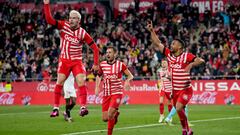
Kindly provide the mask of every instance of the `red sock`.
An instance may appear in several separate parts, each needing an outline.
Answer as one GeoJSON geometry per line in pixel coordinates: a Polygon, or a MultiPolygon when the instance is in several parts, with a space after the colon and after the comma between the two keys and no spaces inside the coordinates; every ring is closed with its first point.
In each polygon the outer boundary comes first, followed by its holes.
{"type": "Polygon", "coordinates": [[[82,106],[86,106],[87,98],[87,91],[86,86],[80,86],[79,89],[79,93],[80,105],[82,106]]]}
{"type": "Polygon", "coordinates": [[[115,123],[115,119],[110,119],[112,120],[108,120],[108,135],[112,135],[113,130],[115,123]]]}
{"type": "Polygon", "coordinates": [[[168,111],[170,112],[172,108],[172,107],[171,103],[169,106],[168,104],[168,111]]]}
{"type": "Polygon", "coordinates": [[[160,111],[160,114],[163,114],[164,112],[164,104],[162,103],[161,102],[159,107],[160,111]]]}
{"type": "Polygon", "coordinates": [[[63,86],[58,84],[56,84],[54,91],[54,107],[59,107],[61,94],[63,86]]]}
{"type": "Polygon", "coordinates": [[[182,126],[183,131],[184,129],[188,131],[189,129],[187,117],[186,117],[184,109],[180,110],[182,111],[177,112],[182,126]]]}

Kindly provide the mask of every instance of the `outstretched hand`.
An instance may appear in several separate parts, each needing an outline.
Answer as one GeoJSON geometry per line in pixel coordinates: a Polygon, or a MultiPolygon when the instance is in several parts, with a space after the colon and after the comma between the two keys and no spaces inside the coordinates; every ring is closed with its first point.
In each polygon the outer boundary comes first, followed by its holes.
{"type": "Polygon", "coordinates": [[[131,87],[130,86],[130,82],[129,81],[125,81],[124,88],[126,91],[129,91],[131,87]]]}
{"type": "Polygon", "coordinates": [[[147,27],[146,27],[148,31],[151,31],[149,32],[153,31],[153,27],[152,22],[151,20],[147,20],[147,27]]]}
{"type": "Polygon", "coordinates": [[[50,2],[50,0],[43,0],[44,5],[45,4],[49,4],[50,2]]]}
{"type": "Polygon", "coordinates": [[[93,65],[92,70],[93,74],[95,74],[96,75],[99,69],[99,66],[97,65],[93,65]]]}

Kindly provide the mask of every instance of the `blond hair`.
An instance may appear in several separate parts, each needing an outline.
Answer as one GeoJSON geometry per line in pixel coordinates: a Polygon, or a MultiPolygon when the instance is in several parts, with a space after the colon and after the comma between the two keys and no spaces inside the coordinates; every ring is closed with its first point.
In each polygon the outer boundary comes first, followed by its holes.
{"type": "Polygon", "coordinates": [[[73,14],[77,14],[77,15],[79,19],[80,22],[81,18],[81,15],[78,11],[74,10],[71,10],[69,14],[70,17],[72,13],[73,14]]]}

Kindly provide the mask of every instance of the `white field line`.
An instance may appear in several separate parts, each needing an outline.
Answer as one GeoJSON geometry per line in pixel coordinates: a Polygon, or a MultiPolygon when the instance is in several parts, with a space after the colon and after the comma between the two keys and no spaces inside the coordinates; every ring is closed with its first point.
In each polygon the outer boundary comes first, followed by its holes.
{"type": "MultiPolygon", "coordinates": [[[[167,124],[159,123],[157,124],[151,124],[143,125],[133,126],[127,127],[117,128],[113,129],[116,131],[117,130],[122,130],[133,129],[142,128],[149,127],[153,127],[162,125],[166,125],[167,124]]],[[[192,123],[206,122],[213,121],[230,120],[233,119],[240,119],[240,117],[228,117],[224,118],[219,118],[209,119],[197,120],[189,121],[192,123]]],[[[85,134],[94,133],[105,132],[108,130],[90,130],[92,131],[76,132],[72,133],[62,134],[60,135],[78,135],[85,134]]]]}

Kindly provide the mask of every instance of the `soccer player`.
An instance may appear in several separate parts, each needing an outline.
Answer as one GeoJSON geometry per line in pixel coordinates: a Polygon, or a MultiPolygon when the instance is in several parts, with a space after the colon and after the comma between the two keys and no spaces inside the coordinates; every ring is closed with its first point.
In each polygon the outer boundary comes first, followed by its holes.
{"type": "Polygon", "coordinates": [[[191,53],[185,52],[184,53],[185,43],[180,39],[174,39],[171,44],[171,50],[163,45],[160,41],[153,28],[152,22],[148,20],[147,27],[147,28],[151,34],[151,39],[154,46],[158,48],[162,54],[163,53],[166,56],[170,67],[172,76],[173,98],[173,104],[175,107],[177,111],[182,127],[182,135],[191,135],[194,133],[193,132],[189,127],[187,118],[185,114],[184,108],[188,103],[192,97],[193,91],[191,86],[190,71],[192,68],[201,64],[205,61],[201,58],[197,57],[191,53]]]}
{"type": "Polygon", "coordinates": [[[72,122],[72,120],[70,112],[75,105],[76,103],[76,98],[77,98],[76,94],[76,90],[74,86],[74,84],[75,80],[73,75],[72,73],[72,71],[66,80],[63,87],[64,91],[64,96],[66,103],[65,109],[66,109],[64,113],[63,112],[64,118],[65,120],[69,122],[72,122]]]}
{"type": "Polygon", "coordinates": [[[161,69],[160,67],[157,71],[158,79],[158,84],[160,84],[159,95],[160,107],[159,105],[160,114],[159,123],[162,123],[164,119],[164,97],[166,97],[168,102],[168,111],[170,112],[172,108],[171,98],[172,88],[170,72],[169,73],[168,65],[167,61],[163,59],[161,63],[161,69]]]}
{"type": "Polygon", "coordinates": [[[54,91],[55,95],[54,100],[54,107],[52,112],[50,115],[51,117],[55,117],[59,115],[59,104],[63,85],[66,79],[69,75],[71,71],[76,79],[76,82],[78,86],[79,95],[81,108],[80,111],[80,116],[88,115],[88,111],[86,107],[87,93],[85,84],[86,76],[86,71],[84,66],[82,62],[82,50],[83,44],[84,42],[88,44],[93,51],[94,55],[94,63],[92,69],[97,72],[98,68],[99,54],[99,50],[96,44],[93,40],[91,36],[82,28],[81,29],[80,24],[81,16],[79,12],[75,10],[71,10],[69,16],[69,20],[67,21],[59,20],[55,20],[52,16],[50,10],[49,0],[43,0],[44,4],[44,10],[45,16],[47,23],[56,26],[60,31],[60,47],[61,51],[58,65],[57,78],[56,86],[54,91]]]}
{"type": "Polygon", "coordinates": [[[103,86],[104,94],[102,104],[102,118],[104,122],[108,122],[108,135],[112,135],[113,130],[114,126],[117,122],[119,114],[119,108],[121,101],[123,93],[122,76],[123,74],[127,75],[127,79],[125,80],[124,87],[125,91],[130,89],[130,83],[129,83],[133,78],[133,76],[124,63],[118,60],[116,60],[117,54],[117,50],[114,46],[109,46],[108,48],[107,46],[106,57],[107,60],[100,63],[98,74],[96,78],[96,81],[95,94],[98,95],[100,89],[99,87],[101,80],[100,76],[101,77],[103,78],[103,82],[104,82],[103,86]]]}

